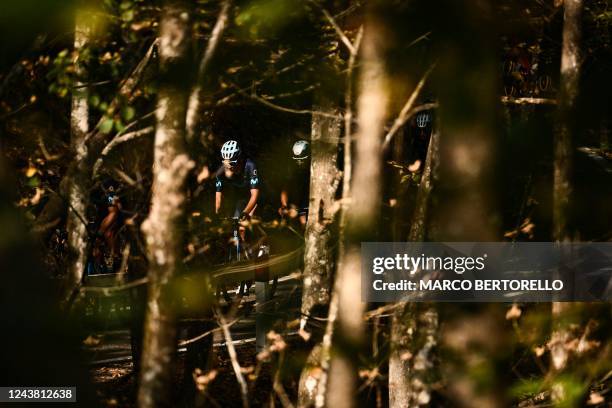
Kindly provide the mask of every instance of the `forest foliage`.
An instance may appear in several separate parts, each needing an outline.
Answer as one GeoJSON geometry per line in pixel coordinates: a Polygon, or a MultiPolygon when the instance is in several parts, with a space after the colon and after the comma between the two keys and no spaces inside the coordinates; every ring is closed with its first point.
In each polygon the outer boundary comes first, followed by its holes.
{"type": "MultiPolygon", "coordinates": [[[[7,283],[16,293],[26,292],[30,271],[38,282],[34,291],[53,305],[31,323],[49,335],[48,345],[41,343],[24,364],[45,358],[44,347],[58,347],[55,355],[73,362],[66,378],[80,378],[80,357],[67,358],[93,331],[83,314],[87,307],[62,316],[51,311],[83,292],[81,286],[66,284],[76,257],[70,245],[73,184],[86,183],[85,213],[76,215],[84,225],[87,251],[96,239],[95,227],[106,212],[105,195],[112,184],[121,199],[130,275],[120,282],[166,282],[153,276],[151,232],[140,228],[157,204],[154,174],[165,169],[160,154],[160,98],[167,97],[191,107],[190,94],[200,98],[193,120],[181,117],[174,155],[189,155],[176,218],[168,222],[177,228],[177,275],[195,273],[209,286],[223,231],[214,216],[214,173],[221,163],[218,150],[226,140],[237,139],[257,163],[265,183],[254,224],[273,232],[286,225],[278,217],[278,195],[291,162],[291,145],[298,139],[312,139],[314,156],[328,172],[328,190],[311,182],[311,205],[326,203],[311,213],[306,230],[306,259],[299,269],[318,278],[312,290],[303,289],[301,316],[276,324],[263,353],[238,354],[252,404],[322,406],[340,399],[339,405],[475,406],[608,406],[612,368],[609,339],[612,323],[609,304],[572,304],[561,314],[552,314],[550,304],[365,305],[356,293],[349,293],[359,274],[358,250],[360,241],[559,241],[557,210],[564,212],[563,236],[574,241],[610,241],[612,237],[612,158],[609,135],[612,85],[611,6],[607,0],[427,1],[343,0],[200,0],[191,2],[146,0],[62,1],[6,0],[0,13],[0,147],[2,151],[2,218],[7,232],[1,244],[7,283]],[[580,5],[577,96],[566,110],[562,63],[566,2],[580,5]],[[188,10],[188,48],[179,65],[163,64],[160,25],[174,6],[188,10]],[[558,207],[559,128],[569,131],[568,206],[558,207]],[[85,158],[80,161],[74,147],[74,97],[86,98],[85,158]],[[434,125],[422,141],[413,117],[420,111],[432,113],[434,125]],[[560,371],[550,362],[558,332],[569,363],[560,371]],[[391,384],[397,372],[406,379],[400,391],[410,398],[396,401],[391,384]],[[75,30],[83,28],[86,42],[75,47],[75,30]],[[33,248],[30,260],[12,247],[33,248]],[[317,269],[314,261],[329,260],[328,267],[317,269]],[[335,398],[325,384],[342,390],[335,398]],[[47,316],[57,327],[38,321],[47,316]],[[312,390],[303,382],[316,377],[312,390]],[[62,345],[62,331],[70,340],[62,345]]],[[[206,395],[223,406],[245,405],[234,385],[241,378],[231,351],[220,355],[218,367],[190,366],[182,381],[193,381],[195,405],[211,403],[206,395]]],[[[229,327],[233,314],[222,314],[212,292],[186,306],[165,302],[163,291],[160,302],[207,318],[203,331],[229,327]]],[[[13,294],[7,297],[7,328],[15,331],[6,344],[18,344],[19,331],[8,310],[21,309],[16,315],[25,320],[41,310],[13,294]]],[[[168,289],[182,301],[198,291],[184,281],[168,289]]],[[[142,331],[145,311],[132,304],[140,324],[120,323],[142,331]]],[[[10,363],[23,379],[32,367],[20,366],[16,356],[10,363]]],[[[172,132],[177,121],[164,123],[172,132]]]]}

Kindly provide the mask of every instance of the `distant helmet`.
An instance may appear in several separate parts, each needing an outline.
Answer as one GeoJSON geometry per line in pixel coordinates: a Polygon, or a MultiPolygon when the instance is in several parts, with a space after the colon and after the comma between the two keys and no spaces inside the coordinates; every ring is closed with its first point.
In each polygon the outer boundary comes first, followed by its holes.
{"type": "Polygon", "coordinates": [[[416,121],[417,127],[422,128],[424,128],[428,126],[431,122],[431,116],[429,112],[420,112],[416,117],[416,121]]]}
{"type": "Polygon", "coordinates": [[[115,204],[115,200],[116,200],[118,196],[117,195],[115,192],[109,192],[106,197],[107,205],[111,206],[115,204]]]}
{"type": "Polygon", "coordinates": [[[115,183],[114,181],[110,180],[102,183],[102,189],[104,196],[104,198],[108,205],[113,205],[115,200],[118,196],[117,191],[118,193],[118,188],[115,183]]]}
{"type": "Polygon", "coordinates": [[[227,140],[223,145],[221,149],[221,155],[223,160],[237,160],[241,153],[240,147],[237,141],[233,140],[227,140]]]}
{"type": "Polygon", "coordinates": [[[307,159],[310,155],[310,145],[308,141],[304,140],[299,140],[294,143],[292,148],[293,154],[293,159],[298,160],[302,160],[307,159]]]}

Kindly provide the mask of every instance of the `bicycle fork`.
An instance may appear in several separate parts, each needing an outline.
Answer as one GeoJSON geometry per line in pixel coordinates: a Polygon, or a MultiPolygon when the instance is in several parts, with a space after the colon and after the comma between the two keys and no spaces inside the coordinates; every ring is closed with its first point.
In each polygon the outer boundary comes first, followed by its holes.
{"type": "Polygon", "coordinates": [[[239,230],[238,228],[234,228],[233,235],[233,239],[235,244],[236,252],[236,260],[239,261],[241,260],[241,254],[240,243],[239,230]]]}

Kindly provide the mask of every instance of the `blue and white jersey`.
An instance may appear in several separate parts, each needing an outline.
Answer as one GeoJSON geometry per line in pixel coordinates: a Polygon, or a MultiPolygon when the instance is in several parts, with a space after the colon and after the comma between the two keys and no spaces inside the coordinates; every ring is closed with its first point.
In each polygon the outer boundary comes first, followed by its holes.
{"type": "Polygon", "coordinates": [[[216,171],[215,178],[215,187],[217,192],[225,192],[229,189],[236,193],[243,189],[245,195],[249,194],[251,189],[259,189],[261,184],[261,179],[258,173],[255,163],[250,159],[246,159],[243,168],[241,172],[235,172],[228,177],[228,173],[223,165],[216,171]]]}

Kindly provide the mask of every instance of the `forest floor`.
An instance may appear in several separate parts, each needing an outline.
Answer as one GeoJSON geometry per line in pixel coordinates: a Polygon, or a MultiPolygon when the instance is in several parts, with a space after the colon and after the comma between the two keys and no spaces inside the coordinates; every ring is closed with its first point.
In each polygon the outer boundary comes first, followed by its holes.
{"type": "MultiPolygon", "coordinates": [[[[103,407],[136,407],[136,385],[131,361],[126,361],[91,368],[90,373],[100,402],[103,407]]],[[[241,406],[240,390],[229,359],[223,352],[224,356],[217,356],[215,368],[217,374],[215,378],[210,384],[206,392],[207,405],[223,407],[241,406]]],[[[257,388],[263,391],[250,393],[249,398],[252,406],[263,406],[269,397],[266,391],[271,389],[270,374],[270,364],[264,364],[256,382],[257,388]]],[[[242,367],[254,367],[257,362],[254,344],[253,343],[235,347],[242,367]]],[[[175,392],[180,395],[183,384],[183,370],[185,362],[185,354],[178,357],[175,379],[175,392]]]]}
{"type": "MultiPolygon", "coordinates": [[[[94,333],[84,343],[85,352],[89,355],[91,380],[96,390],[98,399],[103,407],[136,407],[136,380],[131,359],[130,336],[129,330],[118,329],[94,333]]],[[[255,341],[256,322],[254,309],[256,297],[252,294],[242,300],[243,310],[251,310],[230,328],[234,346],[238,355],[238,359],[249,385],[249,399],[251,406],[264,406],[269,401],[275,360],[264,362],[258,360],[255,341]]],[[[204,396],[207,405],[224,407],[241,406],[240,390],[221,331],[214,333],[213,361],[212,366],[216,376],[207,386],[204,396]]],[[[273,313],[278,323],[286,322],[299,317],[300,283],[295,279],[282,279],[279,283],[276,294],[267,307],[267,311],[273,313]]],[[[177,402],[182,400],[186,394],[185,387],[186,382],[185,373],[186,353],[179,349],[174,379],[177,402]]],[[[283,337],[292,353],[305,349],[305,343],[294,332],[283,337]]],[[[285,390],[293,401],[296,397],[298,371],[290,373],[285,390]]],[[[186,405],[180,403],[176,406],[186,405]]]]}

